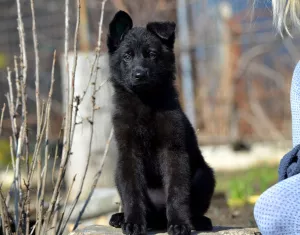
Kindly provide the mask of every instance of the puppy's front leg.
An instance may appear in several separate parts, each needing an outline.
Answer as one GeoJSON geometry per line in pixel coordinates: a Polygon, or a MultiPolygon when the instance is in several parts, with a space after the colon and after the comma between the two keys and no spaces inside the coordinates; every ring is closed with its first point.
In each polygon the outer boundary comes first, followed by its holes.
{"type": "Polygon", "coordinates": [[[165,189],[167,196],[167,208],[168,230],[169,235],[187,235],[191,232],[190,209],[190,173],[189,160],[188,156],[185,152],[174,150],[167,150],[165,152],[163,168],[165,189]]]}
{"type": "Polygon", "coordinates": [[[145,193],[145,189],[146,185],[143,166],[141,158],[133,155],[129,156],[128,155],[125,157],[121,156],[118,165],[116,173],[116,179],[117,187],[119,191],[121,198],[123,208],[124,212],[124,222],[122,225],[123,233],[127,234],[134,235],[146,234],[146,216],[145,193]]]}

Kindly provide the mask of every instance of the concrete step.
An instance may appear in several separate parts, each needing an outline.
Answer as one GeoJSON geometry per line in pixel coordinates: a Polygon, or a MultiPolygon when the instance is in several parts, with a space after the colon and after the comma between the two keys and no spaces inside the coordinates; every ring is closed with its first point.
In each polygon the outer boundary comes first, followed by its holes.
{"type": "MultiPolygon", "coordinates": [[[[193,232],[192,235],[214,235],[212,234],[219,235],[260,235],[258,229],[254,228],[242,228],[222,227],[215,227],[213,231],[211,232],[193,232]]],[[[122,235],[122,231],[120,229],[116,229],[108,226],[89,226],[82,229],[79,229],[75,231],[70,233],[69,235],[122,235]]],[[[159,232],[151,232],[148,234],[155,235],[167,235],[167,233],[159,232]]]]}

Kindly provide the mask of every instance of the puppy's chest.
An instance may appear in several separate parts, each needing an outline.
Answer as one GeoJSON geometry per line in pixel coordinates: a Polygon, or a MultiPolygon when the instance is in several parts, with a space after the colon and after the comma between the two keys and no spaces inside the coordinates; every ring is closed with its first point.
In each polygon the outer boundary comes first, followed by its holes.
{"type": "Polygon", "coordinates": [[[130,126],[132,135],[133,141],[143,143],[147,145],[145,146],[150,145],[148,147],[152,146],[154,144],[157,133],[157,128],[155,116],[151,111],[143,110],[142,110],[136,114],[132,116],[132,121],[131,119],[132,126],[130,126]]]}
{"type": "Polygon", "coordinates": [[[116,109],[117,111],[114,116],[114,122],[115,126],[119,127],[119,128],[122,133],[122,135],[126,136],[126,139],[129,139],[132,144],[136,143],[143,144],[153,144],[157,134],[157,128],[156,115],[153,111],[146,107],[137,106],[133,103],[132,105],[116,109]]]}

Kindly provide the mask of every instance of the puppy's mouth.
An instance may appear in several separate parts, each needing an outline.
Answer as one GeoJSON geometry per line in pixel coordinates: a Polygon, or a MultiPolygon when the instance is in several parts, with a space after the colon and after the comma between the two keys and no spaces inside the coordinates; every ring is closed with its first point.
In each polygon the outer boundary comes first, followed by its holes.
{"type": "Polygon", "coordinates": [[[140,80],[131,80],[130,83],[130,90],[131,90],[136,93],[147,92],[153,90],[154,85],[155,87],[155,82],[150,80],[150,79],[142,79],[140,80]]]}
{"type": "Polygon", "coordinates": [[[136,87],[151,86],[151,83],[152,85],[153,81],[151,81],[150,77],[147,76],[147,77],[138,78],[134,77],[133,76],[130,80],[130,84],[132,87],[136,87]]]}

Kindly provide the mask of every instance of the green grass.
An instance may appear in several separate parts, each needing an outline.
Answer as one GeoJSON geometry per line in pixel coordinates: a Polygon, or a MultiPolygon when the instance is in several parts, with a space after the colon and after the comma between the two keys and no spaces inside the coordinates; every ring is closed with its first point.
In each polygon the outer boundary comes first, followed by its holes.
{"type": "Polygon", "coordinates": [[[277,170],[279,166],[261,165],[262,166],[253,167],[249,169],[243,171],[227,172],[217,172],[216,175],[217,182],[216,191],[219,192],[225,192],[228,198],[228,199],[232,199],[245,200],[250,196],[255,195],[259,195],[271,186],[277,182],[278,176],[277,170]]]}

